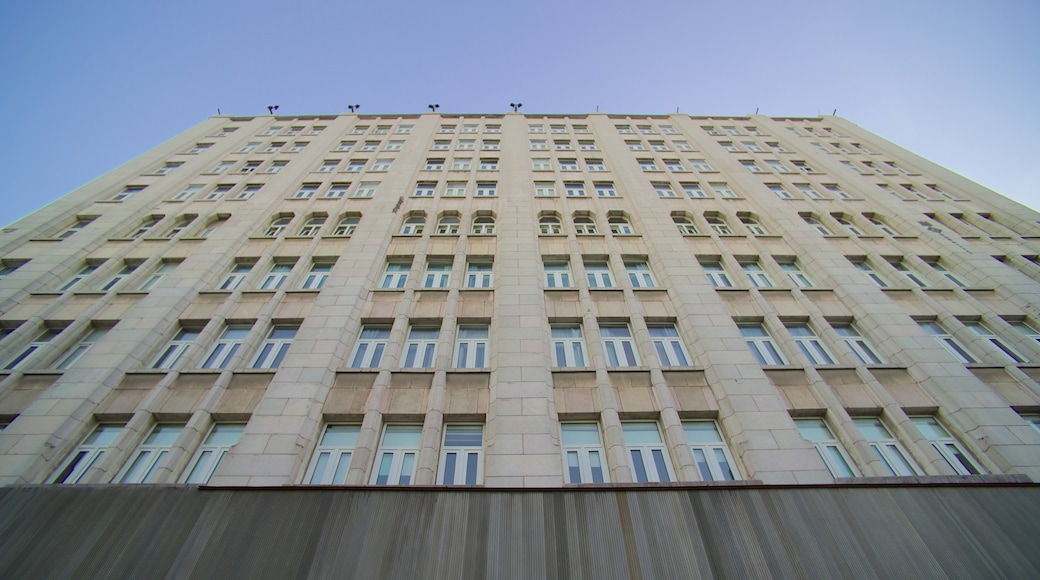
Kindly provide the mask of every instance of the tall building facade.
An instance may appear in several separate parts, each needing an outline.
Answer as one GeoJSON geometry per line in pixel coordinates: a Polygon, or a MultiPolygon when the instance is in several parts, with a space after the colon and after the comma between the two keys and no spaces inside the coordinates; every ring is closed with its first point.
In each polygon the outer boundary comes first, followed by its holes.
{"type": "Polygon", "coordinates": [[[154,484],[229,486],[479,486],[508,489],[601,485],[730,482],[729,487],[883,484],[1025,484],[1040,475],[1040,215],[837,117],[796,118],[617,115],[430,115],[214,117],[0,232],[0,419],[0,484],[154,484]]]}

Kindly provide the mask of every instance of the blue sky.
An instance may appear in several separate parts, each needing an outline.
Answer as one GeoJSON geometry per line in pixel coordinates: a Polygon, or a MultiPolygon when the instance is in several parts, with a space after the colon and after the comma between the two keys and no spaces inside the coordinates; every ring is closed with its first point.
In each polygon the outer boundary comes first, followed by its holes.
{"type": "Polygon", "coordinates": [[[1040,4],[1037,0],[943,1],[697,1],[533,0],[506,3],[493,0],[298,2],[185,0],[176,3],[56,0],[49,2],[6,2],[0,9],[0,121],[6,133],[0,144],[0,223],[11,223],[216,113],[251,115],[266,113],[266,104],[280,104],[280,114],[334,114],[360,102],[364,113],[419,113],[431,102],[441,103],[441,112],[504,112],[511,101],[521,100],[527,113],[562,112],[660,113],[725,114],[814,115],[838,109],[838,115],[1033,208],[1040,208],[1040,112],[1040,4]]]}

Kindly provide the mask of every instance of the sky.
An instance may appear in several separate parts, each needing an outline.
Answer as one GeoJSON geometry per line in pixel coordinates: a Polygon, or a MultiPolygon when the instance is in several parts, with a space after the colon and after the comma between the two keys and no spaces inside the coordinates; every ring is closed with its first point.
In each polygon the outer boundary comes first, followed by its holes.
{"type": "Polygon", "coordinates": [[[267,114],[266,105],[278,104],[280,115],[337,114],[358,103],[361,113],[422,113],[431,102],[441,104],[440,113],[501,113],[518,100],[526,113],[614,113],[724,115],[812,116],[831,112],[1032,208],[1040,210],[1040,112],[1040,0],[879,0],[869,3],[834,0],[623,1],[615,0],[450,0],[252,1],[182,0],[175,2],[53,0],[44,2],[5,2],[0,5],[0,90],[0,224],[8,224],[100,176],[217,113],[245,116],[267,114]]]}

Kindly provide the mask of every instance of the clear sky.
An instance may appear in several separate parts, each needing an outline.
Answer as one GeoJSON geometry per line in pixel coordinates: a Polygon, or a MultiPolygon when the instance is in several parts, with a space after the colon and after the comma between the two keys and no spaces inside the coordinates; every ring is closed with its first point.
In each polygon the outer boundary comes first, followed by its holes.
{"type": "Polygon", "coordinates": [[[265,114],[267,104],[280,104],[279,114],[335,114],[358,102],[363,113],[422,113],[430,102],[442,104],[440,112],[495,113],[520,100],[526,113],[632,113],[749,114],[812,116],[837,109],[840,116],[1033,208],[1040,208],[1040,0],[878,0],[872,3],[837,0],[738,0],[707,2],[691,0],[531,0],[516,2],[466,0],[244,1],[6,1],[0,7],[0,118],[5,134],[0,143],[0,223],[7,224],[86,183],[216,113],[243,115],[265,114]]]}

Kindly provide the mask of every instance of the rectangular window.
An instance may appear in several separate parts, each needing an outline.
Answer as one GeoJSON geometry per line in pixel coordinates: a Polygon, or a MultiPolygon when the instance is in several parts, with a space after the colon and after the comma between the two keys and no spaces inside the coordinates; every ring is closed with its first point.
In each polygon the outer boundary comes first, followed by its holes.
{"type": "Polygon", "coordinates": [[[201,366],[203,368],[226,368],[245,340],[252,328],[248,325],[228,325],[217,341],[214,343],[201,366]]]}
{"type": "Polygon", "coordinates": [[[433,197],[436,187],[436,183],[426,182],[421,182],[416,185],[416,187],[413,193],[413,196],[418,197],[433,197]]]}
{"type": "Polygon", "coordinates": [[[554,150],[565,150],[569,151],[573,149],[571,142],[567,140],[554,140],[554,150]]]}
{"type": "Polygon", "coordinates": [[[341,141],[336,148],[336,151],[351,151],[356,144],[356,141],[341,141]]]}
{"type": "Polygon", "coordinates": [[[787,167],[779,160],[766,160],[765,163],[770,169],[779,173],[789,173],[792,171],[787,167]]]}
{"type": "Polygon", "coordinates": [[[338,199],[344,197],[349,189],[350,185],[349,183],[333,183],[325,194],[325,198],[334,198],[338,199]]]}
{"type": "Polygon", "coordinates": [[[560,159],[559,162],[561,171],[577,171],[579,170],[576,159],[560,159]]]}
{"type": "Polygon", "coordinates": [[[674,141],[673,144],[676,150],[681,151],[687,152],[696,150],[686,141],[674,141]]]}
{"type": "Polygon", "coordinates": [[[465,197],[466,193],[466,183],[462,182],[448,182],[444,192],[444,197],[465,197]]]}
{"type": "Polygon", "coordinates": [[[865,338],[850,324],[832,324],[833,328],[843,339],[846,344],[860,360],[864,364],[884,364],[883,359],[877,354],[875,350],[865,338]]]}
{"type": "Polygon", "coordinates": [[[392,159],[376,159],[372,167],[371,171],[376,172],[384,172],[389,170],[392,163],[392,159]]]}
{"type": "Polygon", "coordinates": [[[97,265],[88,265],[81,269],[78,273],[57,290],[60,292],[64,292],[70,290],[79,284],[99,267],[97,265]]]}
{"type": "Polygon", "coordinates": [[[4,366],[4,370],[9,370],[17,368],[21,365],[35,353],[46,345],[56,336],[60,333],[60,329],[47,329],[26,346],[20,353],[13,358],[4,366]]]}
{"type": "Polygon", "coordinates": [[[437,344],[439,337],[439,329],[435,327],[413,327],[409,331],[408,338],[405,348],[405,355],[403,368],[432,368],[434,364],[437,344]]]}
{"type": "Polygon", "coordinates": [[[773,365],[784,365],[788,363],[777,347],[773,339],[762,325],[753,324],[739,324],[738,326],[743,337],[750,350],[760,364],[764,366],[773,365]]]}
{"type": "Polygon", "coordinates": [[[497,194],[497,183],[478,183],[477,186],[475,195],[478,197],[495,197],[497,194]]]}
{"type": "Polygon", "coordinates": [[[102,287],[101,291],[107,291],[116,287],[128,277],[137,269],[137,265],[126,265],[102,287]]]}
{"type": "Polygon", "coordinates": [[[624,443],[631,459],[634,478],[636,482],[644,483],[651,482],[668,482],[672,480],[671,469],[667,451],[664,445],[656,422],[622,422],[624,443]]]}
{"type": "Polygon", "coordinates": [[[753,173],[764,173],[765,171],[753,160],[740,160],[741,165],[753,173]]]}
{"type": "Polygon", "coordinates": [[[960,475],[976,475],[984,473],[982,469],[940,423],[933,417],[910,417],[914,424],[956,473],[960,475]]]}
{"type": "Polygon", "coordinates": [[[731,481],[739,478],[739,474],[734,467],[734,463],[727,446],[720,433],[716,421],[686,421],[682,423],[685,434],[700,474],[702,481],[731,481]]]}
{"type": "Polygon", "coordinates": [[[967,364],[973,364],[978,362],[969,351],[947,332],[936,322],[918,321],[919,326],[927,333],[933,337],[943,348],[961,362],[967,364]]]}
{"type": "Polygon", "coordinates": [[[169,425],[160,424],[155,426],[151,432],[136,450],[131,457],[118,480],[119,483],[129,483],[136,484],[151,483],[161,463],[171,451],[176,440],[185,426],[181,424],[169,425]]]}
{"type": "Polygon", "coordinates": [[[492,273],[493,267],[491,263],[487,262],[471,262],[467,264],[466,283],[466,288],[490,288],[492,285],[492,273]]]}
{"type": "Polygon", "coordinates": [[[589,172],[601,172],[606,171],[605,165],[602,160],[596,159],[586,159],[586,164],[589,172]]]}
{"type": "Polygon", "coordinates": [[[939,274],[944,277],[958,287],[965,288],[966,284],[943,266],[938,261],[928,262],[932,269],[939,274]]]}
{"type": "Polygon", "coordinates": [[[655,171],[659,171],[655,161],[651,159],[640,159],[638,161],[640,168],[644,171],[650,172],[655,171]]]}
{"type": "Polygon", "coordinates": [[[475,140],[470,139],[458,140],[456,147],[456,150],[475,150],[475,140]]]}
{"type": "MultiPolygon", "coordinates": [[[[358,173],[363,171],[366,161],[364,160],[351,160],[348,164],[346,170],[347,172],[358,173]]],[[[333,168],[327,171],[334,171],[335,167],[334,165],[333,168]]]]}
{"type": "Polygon", "coordinates": [[[548,149],[546,140],[530,140],[530,150],[546,150],[548,149]]]}
{"type": "Polygon", "coordinates": [[[700,265],[704,271],[708,280],[713,287],[720,288],[728,288],[734,286],[723,266],[720,262],[700,262],[700,265]]]}
{"type": "Polygon", "coordinates": [[[790,323],[785,326],[792,336],[796,344],[809,361],[811,365],[833,365],[835,362],[832,356],[818,337],[808,325],[804,323],[790,323]]]}
{"type": "Polygon", "coordinates": [[[778,262],[782,270],[787,273],[788,276],[795,285],[800,288],[813,288],[814,285],[810,278],[803,272],[802,272],[798,263],[794,261],[787,261],[783,262],[778,262]]]}
{"type": "Polygon", "coordinates": [[[647,262],[643,261],[624,261],[627,274],[631,283],[634,288],[655,288],[656,284],[647,262]]]}
{"type": "Polygon", "coordinates": [[[278,368],[292,344],[298,329],[296,326],[274,326],[262,344],[251,366],[255,369],[262,368],[278,368]]]}
{"type": "Polygon", "coordinates": [[[314,263],[311,268],[301,288],[314,290],[323,288],[333,267],[332,263],[314,263]]]}
{"type": "Polygon", "coordinates": [[[431,262],[427,264],[426,273],[423,286],[425,288],[447,288],[450,281],[452,266],[451,262],[431,262]]]}
{"type": "Polygon", "coordinates": [[[101,341],[108,332],[108,328],[94,328],[70,351],[62,359],[55,367],[60,370],[70,368],[76,364],[94,345],[101,341]]]}
{"type": "Polygon", "coordinates": [[[152,364],[152,368],[161,369],[167,369],[173,367],[183,355],[188,348],[199,335],[200,331],[196,329],[191,329],[181,328],[175,336],[169,343],[152,364]]]}
{"type": "Polygon", "coordinates": [[[590,288],[610,288],[614,286],[608,262],[585,262],[584,265],[588,283],[590,288]]]}
{"type": "Polygon", "coordinates": [[[696,183],[683,183],[681,185],[685,194],[691,198],[706,198],[707,195],[700,185],[696,183]]]}
{"type": "Polygon", "coordinates": [[[782,185],[778,184],[770,184],[766,186],[779,198],[782,199],[793,199],[794,197],[791,193],[786,190],[782,185]]]}
{"type": "Polygon", "coordinates": [[[403,289],[407,280],[411,266],[411,262],[390,262],[387,265],[380,287],[384,289],[403,289]]]}
{"type": "Polygon", "coordinates": [[[583,183],[565,183],[565,191],[567,197],[586,197],[586,192],[585,187],[583,183]]]}
{"type": "Polygon", "coordinates": [[[890,261],[892,266],[911,282],[914,285],[921,288],[927,287],[927,284],[905,265],[902,260],[890,261]]]}
{"type": "Polygon", "coordinates": [[[728,199],[733,199],[738,198],[736,194],[727,184],[723,183],[711,183],[710,186],[716,195],[721,198],[728,199]]]}
{"type": "Polygon", "coordinates": [[[498,171],[498,159],[481,159],[480,161],[479,170],[484,171],[498,171]]]}
{"type": "Polygon", "coordinates": [[[477,485],[483,483],[483,429],[481,425],[446,425],[445,430],[439,465],[440,483],[444,485],[477,485]]]}
{"type": "Polygon", "coordinates": [[[548,182],[535,182],[535,193],[536,197],[555,197],[556,193],[555,188],[555,184],[548,182]]]}
{"type": "Polygon", "coordinates": [[[752,285],[757,288],[770,288],[775,287],[773,283],[757,261],[755,262],[742,262],[741,266],[752,285]]]}
{"type": "Polygon", "coordinates": [[[603,483],[608,480],[605,468],[605,454],[602,447],[598,423],[562,423],[561,428],[561,439],[565,470],[565,483],[573,484],[586,483],[603,483]]]}
{"type": "Polygon", "coordinates": [[[813,444],[833,477],[838,478],[858,477],[859,473],[850,459],[841,443],[836,439],[831,431],[822,419],[796,419],[795,423],[800,433],[805,440],[813,444]]]}
{"type": "Polygon", "coordinates": [[[547,288],[572,288],[570,270],[568,262],[544,262],[543,266],[545,277],[545,283],[547,288]]]}
{"type": "Polygon", "coordinates": [[[269,272],[260,285],[259,288],[263,290],[277,290],[283,285],[292,269],[293,264],[274,264],[269,272]]]}
{"type": "Polygon", "coordinates": [[[203,185],[188,185],[182,190],[172,198],[172,200],[179,201],[184,201],[192,197],[196,193],[203,189],[203,185]]]}
{"type": "Polygon", "coordinates": [[[1009,321],[1009,324],[1018,332],[1028,339],[1040,343],[1040,331],[1038,331],[1027,323],[1023,321],[1009,321]]]}
{"type": "Polygon", "coordinates": [[[471,159],[467,158],[462,159],[454,159],[452,162],[451,170],[456,171],[466,171],[470,170],[471,166],[471,159]]]}
{"type": "Polygon", "coordinates": [[[234,199],[243,200],[250,199],[257,193],[261,190],[263,184],[248,184],[234,199]]]}
{"type": "Polygon", "coordinates": [[[293,196],[293,198],[298,199],[309,199],[313,197],[316,193],[319,187],[319,184],[304,184],[293,196]]]}
{"type": "Polygon", "coordinates": [[[673,172],[685,172],[686,170],[681,161],[676,159],[672,160],[664,160],[665,165],[667,170],[673,172]]]}
{"type": "Polygon", "coordinates": [[[586,367],[585,346],[581,326],[577,324],[551,324],[552,354],[552,366],[561,368],[574,367],[586,367]]]}
{"type": "Polygon", "coordinates": [[[652,184],[655,191],[660,198],[673,198],[678,197],[676,193],[673,189],[670,184],[658,183],[660,184],[652,184]]]}
{"type": "Polygon", "coordinates": [[[177,264],[175,263],[164,263],[157,269],[149,279],[145,281],[140,288],[141,291],[148,291],[156,286],[171,272],[176,268],[177,264]]]}
{"type": "Polygon", "coordinates": [[[352,355],[350,368],[377,368],[381,362],[381,358],[384,353],[390,337],[391,328],[387,326],[375,326],[365,325],[362,329],[352,355]]]}
{"type": "Polygon", "coordinates": [[[305,480],[310,485],[344,485],[353,450],[356,446],[360,431],[360,426],[352,425],[327,425],[315,450],[314,455],[305,480]]]}
{"type": "Polygon", "coordinates": [[[670,324],[648,324],[648,331],[659,359],[661,366],[689,366],[690,357],[674,325],[670,324]]]}
{"type": "Polygon", "coordinates": [[[466,325],[459,326],[456,338],[454,359],[456,368],[487,368],[487,358],[489,331],[488,326],[477,326],[466,325]]]}
{"type": "Polygon", "coordinates": [[[123,429],[123,425],[98,425],[71,454],[52,480],[52,483],[79,484],[90,468],[97,464],[105,453],[108,447],[112,444],[123,429]]]}
{"type": "Polygon", "coordinates": [[[855,424],[880,460],[882,465],[890,476],[910,476],[921,475],[920,469],[913,461],[902,446],[891,434],[878,418],[854,419],[855,424]]]}
{"type": "Polygon", "coordinates": [[[551,166],[549,158],[533,158],[532,161],[532,169],[535,171],[547,171],[551,170],[551,166]]]}
{"type": "Polygon", "coordinates": [[[273,174],[279,173],[288,163],[288,161],[273,161],[271,165],[267,168],[266,173],[273,174]]]}
{"type": "Polygon", "coordinates": [[[402,147],[404,142],[399,140],[392,140],[388,141],[384,148],[385,151],[400,151],[402,147]]]}
{"type": "Polygon", "coordinates": [[[966,327],[992,346],[997,354],[1007,362],[1014,364],[1026,363],[1026,359],[995,334],[981,322],[973,321],[968,321],[963,323],[966,327]]]}
{"type": "Polygon", "coordinates": [[[253,264],[236,264],[230,273],[225,278],[219,287],[222,290],[235,290],[241,284],[251,271],[253,264]]]}
{"type": "Polygon", "coordinates": [[[823,195],[812,187],[811,185],[805,184],[796,184],[796,188],[804,195],[808,198],[817,200],[824,199],[823,195]]]}
{"type": "Polygon", "coordinates": [[[617,192],[615,188],[613,183],[598,183],[594,185],[597,197],[617,197],[617,192]]]}
{"type": "Polygon", "coordinates": [[[353,198],[369,198],[373,197],[379,184],[376,182],[362,182],[355,192],[353,198]]]}
{"type": "MultiPolygon", "coordinates": [[[[318,172],[335,172],[339,164],[339,160],[327,160],[319,167],[318,172]]],[[[353,171],[355,172],[360,171],[364,164],[361,161],[359,166],[358,162],[352,161],[348,167],[348,171],[353,171]]]]}
{"type": "Polygon", "coordinates": [[[227,423],[217,423],[212,428],[204,441],[197,451],[181,483],[201,485],[208,484],[219,468],[224,458],[230,450],[239,440],[245,428],[245,424],[227,423]]]}
{"type": "Polygon", "coordinates": [[[887,282],[878,275],[870,266],[867,262],[862,260],[853,262],[857,269],[861,271],[876,284],[880,287],[884,288],[888,287],[887,282]]]}
{"type": "Polygon", "coordinates": [[[376,464],[372,474],[371,485],[410,485],[414,479],[417,459],[421,446],[422,425],[386,425],[379,447],[376,453],[376,464]]]}
{"type": "Polygon", "coordinates": [[[630,367],[640,365],[636,352],[630,329],[626,323],[619,325],[600,325],[600,336],[607,360],[607,367],[630,367]]]}

